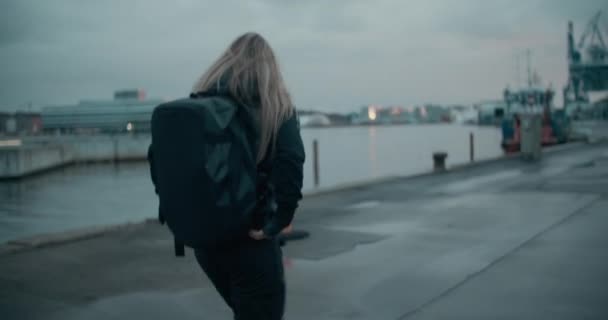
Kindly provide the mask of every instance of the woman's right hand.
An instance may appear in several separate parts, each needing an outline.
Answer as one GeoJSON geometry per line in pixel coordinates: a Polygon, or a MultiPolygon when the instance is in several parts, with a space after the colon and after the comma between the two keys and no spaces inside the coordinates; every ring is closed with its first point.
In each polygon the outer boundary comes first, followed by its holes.
{"type": "Polygon", "coordinates": [[[250,230],[249,233],[249,235],[252,239],[257,240],[261,240],[266,239],[266,235],[265,235],[263,230],[250,230]]]}

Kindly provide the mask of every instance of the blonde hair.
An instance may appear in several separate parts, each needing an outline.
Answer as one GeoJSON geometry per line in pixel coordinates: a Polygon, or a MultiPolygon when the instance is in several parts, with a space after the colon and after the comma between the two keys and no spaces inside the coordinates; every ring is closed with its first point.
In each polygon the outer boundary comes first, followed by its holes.
{"type": "Polygon", "coordinates": [[[278,130],[283,122],[293,116],[295,109],[285,85],[276,59],[272,49],[265,39],[257,33],[247,33],[238,37],[219,58],[211,66],[202,76],[193,87],[193,92],[207,91],[216,87],[221,83],[239,103],[253,107],[257,114],[259,133],[257,163],[262,162],[270,146],[274,146],[278,130]]]}

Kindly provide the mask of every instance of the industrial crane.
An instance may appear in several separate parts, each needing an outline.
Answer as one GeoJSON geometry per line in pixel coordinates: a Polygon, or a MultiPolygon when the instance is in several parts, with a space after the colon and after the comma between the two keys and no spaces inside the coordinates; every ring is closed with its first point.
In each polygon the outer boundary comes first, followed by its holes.
{"type": "Polygon", "coordinates": [[[600,24],[602,12],[598,11],[588,23],[576,47],[575,46],[573,23],[570,21],[568,25],[568,51],[569,73],[568,83],[564,89],[564,104],[566,105],[573,103],[589,103],[588,92],[608,90],[608,49],[604,40],[600,24]]]}

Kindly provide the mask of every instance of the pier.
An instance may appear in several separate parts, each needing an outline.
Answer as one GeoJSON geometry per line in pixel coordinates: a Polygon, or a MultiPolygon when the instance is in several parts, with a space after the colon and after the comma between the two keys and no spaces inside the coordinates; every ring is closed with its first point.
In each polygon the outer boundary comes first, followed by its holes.
{"type": "MultiPolygon", "coordinates": [[[[369,184],[311,194],[304,198],[296,217],[295,226],[310,232],[310,238],[288,243],[284,250],[288,291],[286,319],[605,319],[608,315],[608,272],[608,258],[605,247],[608,240],[608,144],[599,143],[570,146],[545,153],[539,162],[523,162],[516,157],[480,162],[455,169],[411,177],[397,177],[369,184]]],[[[72,238],[52,235],[10,242],[2,247],[0,255],[0,305],[4,319],[44,318],[49,319],[229,319],[231,314],[195,262],[191,251],[187,251],[185,259],[175,259],[169,230],[153,221],[82,233],[72,238]]]]}

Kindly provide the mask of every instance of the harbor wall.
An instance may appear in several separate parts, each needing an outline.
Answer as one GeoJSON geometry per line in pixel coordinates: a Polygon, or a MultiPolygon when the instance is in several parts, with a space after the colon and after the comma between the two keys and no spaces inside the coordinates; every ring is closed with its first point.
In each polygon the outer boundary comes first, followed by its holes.
{"type": "Polygon", "coordinates": [[[19,178],[57,167],[77,162],[95,162],[141,160],[145,160],[151,139],[150,135],[115,135],[111,136],[72,136],[50,137],[33,137],[23,138],[21,146],[4,148],[0,148],[0,179],[12,179],[19,178]]]}
{"type": "Polygon", "coordinates": [[[147,151],[151,141],[150,135],[117,135],[113,136],[72,137],[64,139],[62,143],[73,151],[76,162],[124,161],[129,160],[142,160],[146,159],[147,151]]]}
{"type": "Polygon", "coordinates": [[[0,179],[7,179],[18,178],[60,166],[68,164],[74,161],[74,157],[70,150],[61,145],[51,145],[53,146],[36,147],[29,147],[31,146],[22,147],[4,148],[0,149],[0,179]]]}

